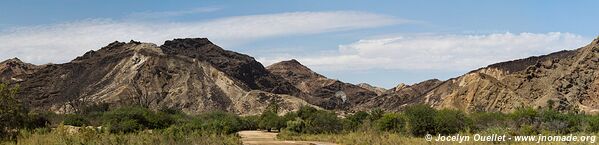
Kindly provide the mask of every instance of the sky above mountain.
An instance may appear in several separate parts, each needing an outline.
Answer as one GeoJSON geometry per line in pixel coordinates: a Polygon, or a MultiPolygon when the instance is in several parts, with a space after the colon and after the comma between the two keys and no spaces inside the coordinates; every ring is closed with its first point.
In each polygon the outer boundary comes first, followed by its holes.
{"type": "Polygon", "coordinates": [[[345,0],[319,1],[254,1],[250,0],[236,1],[124,1],[114,0],[90,1],[58,0],[50,1],[44,0],[32,1],[0,1],[0,59],[19,58],[27,62],[38,64],[67,62],[89,50],[95,50],[116,40],[121,41],[136,40],[161,44],[166,40],[183,37],[206,37],[215,43],[227,49],[248,54],[267,65],[283,60],[296,59],[314,70],[331,78],[353,83],[364,82],[389,88],[401,83],[409,84],[433,78],[448,79],[489,64],[567,49],[575,49],[587,44],[598,35],[595,8],[599,1],[522,1],[518,0],[496,1],[469,1],[465,0],[443,1],[349,1],[345,0]]]}

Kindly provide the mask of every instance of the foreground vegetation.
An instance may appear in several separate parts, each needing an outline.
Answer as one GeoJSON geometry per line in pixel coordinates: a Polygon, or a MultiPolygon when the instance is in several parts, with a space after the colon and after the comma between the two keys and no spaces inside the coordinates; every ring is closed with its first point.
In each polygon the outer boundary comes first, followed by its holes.
{"type": "Polygon", "coordinates": [[[503,113],[485,112],[466,113],[461,111],[448,109],[436,110],[428,106],[422,105],[408,106],[400,113],[386,112],[379,109],[375,109],[368,112],[358,112],[341,117],[332,112],[305,106],[296,111],[279,116],[277,103],[271,103],[261,115],[253,116],[240,116],[225,112],[211,112],[195,115],[187,115],[175,109],[166,108],[153,110],[143,107],[122,107],[112,108],[105,104],[90,104],[77,109],[73,114],[56,114],[49,112],[40,112],[30,111],[14,97],[18,89],[9,87],[0,84],[0,144],[241,144],[240,139],[236,132],[243,130],[254,130],[259,129],[267,131],[277,130],[281,132],[277,138],[289,140],[310,140],[334,142],[344,144],[421,144],[427,142],[421,137],[427,134],[435,134],[449,135],[458,133],[467,135],[476,133],[485,134],[527,135],[596,134],[599,130],[599,115],[586,115],[573,112],[559,112],[549,108],[541,109],[521,108],[512,113],[507,114],[503,113]]]}
{"type": "Polygon", "coordinates": [[[21,144],[25,145],[38,144],[161,144],[241,144],[240,139],[235,132],[244,129],[249,129],[242,118],[234,114],[223,112],[212,112],[196,115],[187,115],[177,110],[167,108],[156,110],[152,110],[142,107],[125,107],[111,108],[106,104],[90,104],[77,109],[74,114],[57,114],[50,112],[29,111],[25,106],[14,97],[19,88],[10,88],[0,83],[0,144],[21,144]]]}

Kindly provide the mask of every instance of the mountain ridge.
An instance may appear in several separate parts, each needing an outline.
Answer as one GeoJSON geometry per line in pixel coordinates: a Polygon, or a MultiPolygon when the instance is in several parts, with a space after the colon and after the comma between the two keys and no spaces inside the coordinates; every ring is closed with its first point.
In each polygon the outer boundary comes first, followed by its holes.
{"type": "Polygon", "coordinates": [[[251,56],[224,49],[204,38],[169,39],[162,45],[132,41],[126,43],[116,41],[96,50],[89,51],[67,63],[59,64],[35,65],[23,62],[16,58],[0,62],[0,81],[21,87],[20,98],[29,105],[40,110],[49,110],[62,113],[76,112],[80,107],[91,104],[107,103],[112,106],[139,105],[155,109],[164,108],[178,109],[190,114],[219,110],[245,115],[258,114],[269,104],[274,103],[280,104],[282,113],[297,109],[305,105],[347,113],[378,108],[390,111],[400,111],[405,106],[415,104],[426,104],[438,109],[446,108],[463,110],[467,112],[488,111],[509,112],[521,107],[550,108],[565,112],[594,113],[599,112],[599,68],[599,37],[587,45],[574,50],[565,50],[543,55],[496,63],[476,69],[464,74],[444,81],[432,79],[410,85],[400,84],[390,89],[379,88],[366,84],[352,84],[329,78],[314,71],[294,59],[280,62],[265,67],[251,56]]]}

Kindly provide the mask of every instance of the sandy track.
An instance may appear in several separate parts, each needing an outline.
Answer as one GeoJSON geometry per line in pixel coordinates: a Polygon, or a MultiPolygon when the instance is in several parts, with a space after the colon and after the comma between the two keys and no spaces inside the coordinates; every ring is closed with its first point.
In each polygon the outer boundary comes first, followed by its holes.
{"type": "Polygon", "coordinates": [[[277,140],[276,137],[278,133],[269,132],[257,131],[241,131],[237,133],[242,137],[242,141],[244,145],[338,145],[334,143],[321,142],[313,141],[295,141],[277,140]]]}

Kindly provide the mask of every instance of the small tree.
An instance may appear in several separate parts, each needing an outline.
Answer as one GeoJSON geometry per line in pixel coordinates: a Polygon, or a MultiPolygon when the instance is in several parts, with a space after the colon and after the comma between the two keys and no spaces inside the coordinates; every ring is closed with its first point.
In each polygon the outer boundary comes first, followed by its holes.
{"type": "Polygon", "coordinates": [[[407,121],[409,132],[412,134],[416,136],[422,136],[428,133],[434,133],[435,129],[435,124],[434,117],[435,119],[436,110],[435,110],[429,106],[423,105],[415,105],[413,106],[409,106],[405,108],[405,114],[407,118],[408,122],[407,121]]]}
{"type": "Polygon", "coordinates": [[[466,116],[462,111],[456,110],[442,109],[444,110],[441,110],[437,111],[434,121],[435,121],[435,129],[437,133],[444,134],[451,134],[458,133],[462,131],[464,131],[469,127],[471,123],[471,119],[466,116]]]}
{"type": "Polygon", "coordinates": [[[313,134],[322,133],[337,133],[341,131],[343,126],[342,122],[341,121],[336,115],[334,112],[322,111],[320,110],[315,112],[309,117],[305,120],[306,124],[306,129],[305,129],[307,133],[315,133],[313,134]]]}
{"type": "Polygon", "coordinates": [[[264,129],[265,129],[269,132],[271,132],[273,128],[274,129],[280,130],[283,126],[283,123],[280,117],[275,113],[271,111],[265,111],[260,117],[260,119],[258,124],[259,128],[264,129]]]}
{"type": "Polygon", "coordinates": [[[378,120],[377,120],[374,122],[375,126],[378,130],[385,131],[398,132],[402,132],[404,128],[405,123],[404,118],[402,118],[399,114],[393,113],[386,113],[378,120]]]}
{"type": "Polygon", "coordinates": [[[360,111],[348,116],[347,116],[343,123],[344,123],[344,129],[351,130],[355,130],[359,128],[365,121],[368,121],[369,115],[368,113],[363,111],[360,111]]]}
{"type": "Polygon", "coordinates": [[[0,84],[0,138],[6,138],[13,139],[16,134],[15,130],[22,128],[23,124],[26,119],[27,115],[27,110],[23,106],[20,101],[15,98],[15,96],[18,91],[18,87],[10,88],[4,84],[0,84]]]}
{"type": "Polygon", "coordinates": [[[371,110],[369,114],[369,116],[368,116],[370,121],[375,121],[381,118],[385,113],[382,109],[378,108],[374,108],[376,109],[371,110]]]}
{"type": "Polygon", "coordinates": [[[271,102],[267,107],[265,111],[261,114],[258,124],[259,128],[265,129],[269,132],[271,132],[272,129],[276,129],[280,131],[280,129],[284,127],[285,125],[282,117],[279,117],[277,113],[278,113],[278,104],[275,102],[271,102]]]}

